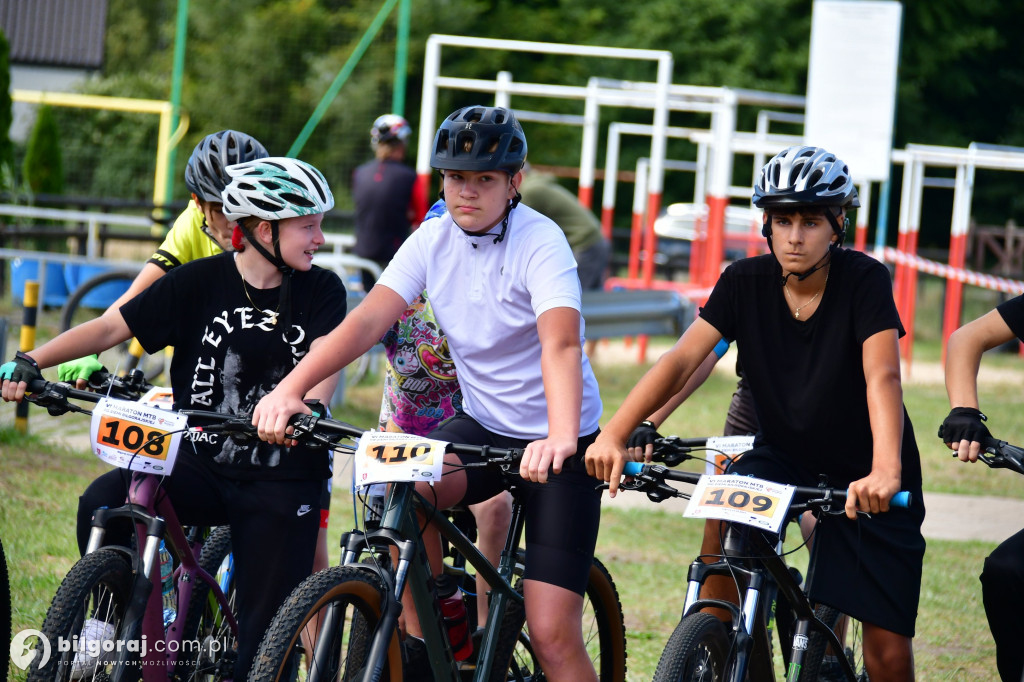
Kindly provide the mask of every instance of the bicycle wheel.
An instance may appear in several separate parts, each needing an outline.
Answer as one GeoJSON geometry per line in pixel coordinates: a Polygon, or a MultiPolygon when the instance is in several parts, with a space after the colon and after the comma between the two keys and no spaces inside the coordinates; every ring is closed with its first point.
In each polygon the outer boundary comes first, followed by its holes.
{"type": "Polygon", "coordinates": [[[45,638],[38,645],[36,659],[29,668],[28,681],[37,682],[45,681],[108,679],[117,658],[117,651],[106,651],[105,643],[113,646],[122,625],[133,583],[131,568],[123,556],[113,550],[101,549],[82,557],[71,569],[62,582],[48,611],[41,630],[45,638]],[[89,651],[62,650],[67,643],[78,643],[85,639],[89,651]],[[48,646],[50,655],[41,668],[34,663],[42,660],[48,646]]]}
{"type": "MultiPolygon", "coordinates": [[[[128,270],[111,270],[94,276],[81,283],[68,298],[61,311],[61,332],[101,315],[116,296],[127,289],[139,272],[128,270]]],[[[164,371],[165,360],[162,353],[152,356],[146,355],[139,346],[126,342],[101,354],[101,361],[112,371],[116,370],[122,372],[141,366],[147,378],[152,380],[164,371]]]]}
{"type": "MultiPolygon", "coordinates": [[[[812,631],[809,636],[805,662],[798,679],[816,682],[823,680],[827,682],[834,680],[838,681],[847,679],[837,661],[825,662],[828,644],[827,638],[821,633],[812,631]]],[[[865,682],[869,679],[864,666],[862,639],[862,631],[860,622],[847,618],[839,638],[844,644],[843,654],[851,664],[859,682],[865,682]]],[[[839,610],[819,603],[815,608],[815,616],[831,629],[835,630],[841,619],[845,617],[839,610]]]]}
{"type": "MultiPolygon", "coordinates": [[[[584,598],[582,623],[584,642],[591,660],[601,682],[624,682],[626,674],[626,635],[620,599],[610,573],[600,560],[595,557],[590,572],[584,598]]],[[[528,629],[524,627],[513,657],[520,670],[532,671],[525,679],[540,679],[541,669],[533,654],[528,629]]]]}
{"type": "Polygon", "coordinates": [[[9,577],[5,553],[3,547],[2,540],[0,540],[0,619],[0,642],[11,642],[12,615],[9,577]]]}
{"type": "MultiPolygon", "coordinates": [[[[232,630],[219,602],[211,593],[208,584],[196,579],[189,607],[189,612],[184,631],[187,639],[193,642],[193,646],[183,648],[179,662],[181,669],[180,678],[188,680],[211,680],[232,679],[237,645],[237,633],[232,630]]],[[[234,583],[227,574],[230,564],[231,544],[230,527],[222,526],[214,529],[204,543],[199,560],[199,565],[220,583],[232,612],[236,615],[234,583]]]]}
{"type": "Polygon", "coordinates": [[[670,637],[660,659],[653,678],[654,682],[674,682],[693,681],[710,682],[724,679],[725,665],[729,647],[728,636],[722,622],[712,615],[704,613],[694,613],[682,619],[670,637]]]}
{"type": "MultiPolygon", "coordinates": [[[[301,583],[278,610],[260,645],[248,682],[276,682],[286,680],[304,680],[315,672],[317,679],[331,682],[358,679],[365,665],[372,632],[376,629],[388,597],[386,584],[378,575],[368,570],[351,566],[329,568],[312,575],[301,583]],[[331,635],[323,634],[315,652],[306,651],[302,643],[302,632],[308,627],[321,628],[329,615],[335,626],[331,635]]],[[[396,631],[391,640],[381,680],[398,682],[402,678],[401,653],[396,631]]]]}

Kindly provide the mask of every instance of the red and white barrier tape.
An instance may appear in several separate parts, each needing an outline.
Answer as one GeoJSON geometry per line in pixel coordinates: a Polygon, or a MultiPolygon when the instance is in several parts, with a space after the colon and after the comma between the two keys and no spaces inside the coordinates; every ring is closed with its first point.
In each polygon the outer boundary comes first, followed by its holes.
{"type": "Polygon", "coordinates": [[[883,252],[883,260],[910,266],[919,271],[949,279],[954,279],[964,283],[1007,293],[1018,294],[1024,292],[1024,281],[1016,280],[984,274],[947,265],[902,252],[890,247],[884,247],[883,252]]]}

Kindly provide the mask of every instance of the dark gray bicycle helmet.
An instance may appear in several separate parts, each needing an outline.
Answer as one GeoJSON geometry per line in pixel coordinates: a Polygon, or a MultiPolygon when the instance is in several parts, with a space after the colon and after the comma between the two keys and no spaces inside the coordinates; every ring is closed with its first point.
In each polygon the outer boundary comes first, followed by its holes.
{"type": "Polygon", "coordinates": [[[270,156],[263,145],[250,135],[232,130],[225,130],[206,136],[194,149],[189,159],[184,176],[185,183],[191,193],[195,194],[201,201],[220,202],[222,192],[231,179],[225,170],[228,166],[264,158],[270,156]]]}
{"type": "Polygon", "coordinates": [[[858,194],[846,164],[831,153],[819,147],[805,146],[792,146],[782,151],[765,164],[754,186],[752,200],[754,205],[759,208],[786,207],[798,205],[811,206],[835,206],[851,208],[859,207],[858,194]]]}
{"type": "Polygon", "coordinates": [[[515,176],[521,169],[527,156],[527,142],[522,128],[511,111],[502,107],[470,106],[455,111],[443,121],[435,137],[430,160],[431,167],[440,170],[486,171],[491,170],[500,170],[515,176]]]}

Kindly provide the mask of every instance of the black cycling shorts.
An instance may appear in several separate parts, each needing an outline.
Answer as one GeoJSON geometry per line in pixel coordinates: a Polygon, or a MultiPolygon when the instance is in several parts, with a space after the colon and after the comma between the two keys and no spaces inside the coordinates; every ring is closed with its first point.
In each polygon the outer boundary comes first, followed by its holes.
{"type": "MultiPolygon", "coordinates": [[[[562,473],[549,476],[548,482],[543,484],[517,479],[517,493],[524,502],[527,561],[524,574],[525,578],[556,585],[583,595],[586,589],[599,529],[601,498],[600,482],[586,473],[583,458],[587,448],[597,438],[598,432],[579,438],[577,453],[564,464],[562,473]]],[[[440,426],[427,437],[449,442],[509,448],[523,448],[531,441],[494,434],[467,415],[460,413],[440,426]]],[[[467,492],[459,505],[471,505],[487,500],[506,489],[503,476],[492,468],[471,468],[465,470],[467,477],[467,492]]],[[[461,462],[481,461],[475,457],[459,455],[461,462]]]]}
{"type": "MultiPolygon", "coordinates": [[[[859,514],[857,520],[850,520],[844,515],[822,515],[813,539],[813,575],[809,577],[808,592],[812,601],[829,605],[857,619],[909,637],[914,637],[921,583],[925,542],[920,530],[925,511],[921,491],[911,490],[912,502],[909,509],[891,508],[889,512],[871,515],[859,514]]],[[[746,475],[791,485],[817,486],[819,476],[803,469],[773,446],[760,446],[746,453],[730,466],[728,473],[746,475]]],[[[833,487],[844,488],[847,481],[829,481],[833,487]]]]}

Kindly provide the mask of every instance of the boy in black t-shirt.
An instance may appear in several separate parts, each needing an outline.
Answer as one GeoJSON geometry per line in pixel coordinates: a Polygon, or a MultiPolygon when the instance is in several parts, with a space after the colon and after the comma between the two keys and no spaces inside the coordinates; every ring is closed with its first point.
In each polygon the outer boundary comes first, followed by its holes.
{"type": "Polygon", "coordinates": [[[815,580],[808,587],[812,601],[830,605],[864,622],[864,658],[872,681],[914,679],[912,647],[925,544],[919,528],[923,519],[920,464],[911,424],[902,403],[898,339],[904,332],[897,313],[887,269],[869,256],[840,248],[845,235],[846,209],[860,205],[846,165],[829,152],[815,147],[792,147],[776,155],[763,169],[754,190],[753,203],[764,210],[764,233],[772,253],[735,262],[725,270],[698,318],[669,352],[644,376],[586,454],[588,472],[608,481],[614,497],[627,456],[626,441],[635,427],[677,393],[722,338],[734,339],[753,398],[760,428],[753,449],[735,462],[731,471],[795,485],[816,485],[822,473],[833,487],[848,487],[847,515],[821,520],[815,539],[815,580]],[[910,509],[889,511],[889,500],[899,490],[910,490],[913,501],[910,509]]]}
{"type": "MultiPolygon", "coordinates": [[[[172,270],[132,300],[66,332],[28,354],[18,352],[16,359],[0,367],[2,399],[21,401],[29,381],[40,377],[40,368],[106,349],[135,336],[151,354],[169,345],[175,348],[170,372],[175,407],[247,415],[346,314],[346,294],[337,275],[312,265],[313,254],[325,243],[320,221],[335,202],[324,178],[315,168],[293,158],[271,157],[227,167],[232,180],[222,193],[227,220],[238,221],[243,236],[242,250],[199,259],[172,270]]],[[[322,481],[330,475],[328,451],[300,446],[287,447],[262,442],[244,445],[208,434],[197,434],[193,440],[183,442],[172,473],[161,482],[183,524],[199,526],[230,525],[239,630],[234,679],[244,681],[262,636],[279,606],[299,582],[310,574],[319,526],[322,481]]],[[[100,506],[116,507],[125,503],[128,472],[118,468],[95,479],[79,500],[78,531],[80,550],[87,544],[92,512],[100,506]]],[[[304,395],[327,405],[337,379],[331,376],[304,395]]],[[[125,528],[111,529],[106,540],[115,544],[129,543],[125,528]]]]}
{"type": "MultiPolygon", "coordinates": [[[[1024,296],[1017,296],[957,330],[950,336],[946,354],[946,384],[951,410],[939,429],[939,436],[962,462],[976,462],[983,447],[982,441],[991,436],[984,422],[988,419],[980,410],[977,382],[977,375],[983,353],[1016,338],[1024,341],[1024,296]]],[[[981,576],[985,611],[996,645],[997,666],[1002,681],[1019,682],[1024,671],[1024,650],[1020,647],[1024,638],[1024,621],[1020,618],[1024,609],[1024,529],[1004,541],[986,558],[981,576]]]]}

